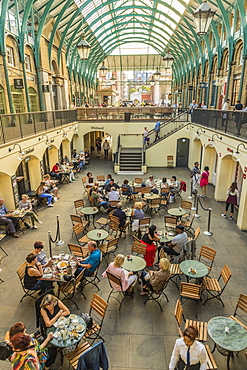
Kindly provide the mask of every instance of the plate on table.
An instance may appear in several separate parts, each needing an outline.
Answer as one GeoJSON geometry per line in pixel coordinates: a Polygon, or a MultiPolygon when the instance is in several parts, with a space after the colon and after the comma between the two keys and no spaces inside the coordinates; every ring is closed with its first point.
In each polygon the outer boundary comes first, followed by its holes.
{"type": "Polygon", "coordinates": [[[42,277],[46,279],[51,279],[53,275],[52,273],[45,273],[45,275],[44,273],[42,277]]]}
{"type": "Polygon", "coordinates": [[[82,332],[84,329],[84,325],[80,324],[79,323],[76,327],[76,329],[78,332],[82,332]]]}
{"type": "Polygon", "coordinates": [[[76,315],[74,314],[70,314],[70,318],[71,320],[76,318],[76,315]]]}
{"type": "Polygon", "coordinates": [[[57,264],[57,265],[59,269],[63,269],[67,268],[68,262],[66,261],[62,261],[57,264]]]}

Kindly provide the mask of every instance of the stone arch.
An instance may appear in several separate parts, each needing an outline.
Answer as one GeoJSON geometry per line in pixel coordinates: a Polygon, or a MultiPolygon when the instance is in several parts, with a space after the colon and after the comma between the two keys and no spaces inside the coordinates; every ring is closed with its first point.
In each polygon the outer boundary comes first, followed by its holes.
{"type": "Polygon", "coordinates": [[[12,184],[10,175],[4,172],[0,172],[0,184],[1,192],[0,196],[5,199],[5,205],[7,209],[15,209],[15,207],[14,196],[13,191],[9,190],[12,189],[12,184]]]}

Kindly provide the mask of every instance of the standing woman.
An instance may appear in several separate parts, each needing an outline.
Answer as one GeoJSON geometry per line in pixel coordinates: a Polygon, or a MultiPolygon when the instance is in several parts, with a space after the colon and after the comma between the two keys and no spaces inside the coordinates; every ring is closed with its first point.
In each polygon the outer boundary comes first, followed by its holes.
{"type": "Polygon", "coordinates": [[[197,327],[190,326],[185,329],[183,333],[183,337],[176,340],[169,366],[169,370],[176,370],[174,369],[182,370],[186,369],[187,370],[206,370],[207,366],[207,360],[206,351],[204,345],[200,342],[195,339],[199,336],[199,333],[197,327]]]}
{"type": "Polygon", "coordinates": [[[223,212],[222,217],[226,218],[226,214],[230,205],[231,205],[230,221],[231,220],[233,219],[234,208],[234,205],[237,205],[237,199],[239,195],[239,192],[237,187],[237,183],[235,182],[233,182],[227,192],[226,206],[225,209],[224,214],[223,212]]]}
{"type": "Polygon", "coordinates": [[[158,241],[160,241],[160,239],[157,235],[156,231],[156,227],[155,225],[151,225],[149,228],[148,232],[143,235],[141,242],[142,243],[146,245],[146,253],[144,257],[147,267],[149,267],[153,266],[155,260],[156,246],[155,242],[158,241]]]}
{"type": "Polygon", "coordinates": [[[200,182],[200,186],[202,189],[202,194],[199,196],[203,197],[206,197],[207,193],[207,189],[209,174],[209,168],[210,167],[206,166],[205,165],[203,173],[201,175],[200,182]]]}

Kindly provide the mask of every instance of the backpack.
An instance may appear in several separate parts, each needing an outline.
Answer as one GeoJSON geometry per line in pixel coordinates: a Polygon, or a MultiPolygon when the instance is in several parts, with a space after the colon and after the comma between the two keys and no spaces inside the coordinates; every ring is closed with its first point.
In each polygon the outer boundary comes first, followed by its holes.
{"type": "Polygon", "coordinates": [[[5,360],[12,355],[14,351],[13,350],[12,348],[7,342],[3,341],[4,342],[0,342],[0,360],[5,360]]]}

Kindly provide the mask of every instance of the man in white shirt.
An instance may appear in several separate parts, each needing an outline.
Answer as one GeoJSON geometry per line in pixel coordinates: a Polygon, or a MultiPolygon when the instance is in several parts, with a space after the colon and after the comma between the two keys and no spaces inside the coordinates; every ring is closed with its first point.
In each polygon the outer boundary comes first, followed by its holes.
{"type": "Polygon", "coordinates": [[[108,157],[108,152],[110,148],[109,142],[108,142],[106,138],[105,141],[103,143],[104,154],[104,158],[107,159],[108,157]]]}
{"type": "MultiPolygon", "coordinates": [[[[227,99],[224,103],[222,107],[222,111],[226,111],[230,110],[230,99],[227,99]]],[[[221,126],[225,126],[225,122],[227,118],[227,113],[224,113],[222,116],[222,122],[221,126]]]]}
{"type": "Polygon", "coordinates": [[[146,187],[150,187],[150,188],[154,187],[155,183],[153,179],[153,176],[152,175],[150,176],[149,177],[146,181],[146,187]]]}
{"type": "Polygon", "coordinates": [[[184,233],[184,226],[180,225],[177,225],[175,230],[177,234],[168,245],[163,246],[164,251],[168,254],[178,256],[180,253],[183,247],[184,243],[188,241],[188,237],[187,235],[185,231],[184,233]]]}
{"type": "Polygon", "coordinates": [[[114,187],[112,187],[110,192],[108,193],[108,197],[109,201],[118,201],[119,199],[119,194],[114,187]]]}

